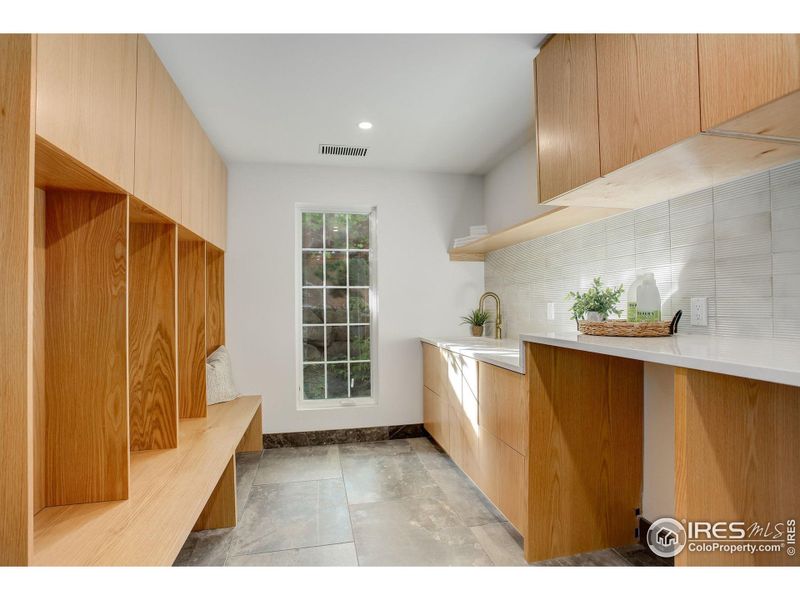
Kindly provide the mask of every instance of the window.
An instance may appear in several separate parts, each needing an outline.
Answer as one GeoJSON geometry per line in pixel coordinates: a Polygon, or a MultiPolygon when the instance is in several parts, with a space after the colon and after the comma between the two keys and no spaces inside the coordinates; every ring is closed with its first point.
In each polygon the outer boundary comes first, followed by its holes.
{"type": "Polygon", "coordinates": [[[310,408],[375,403],[376,397],[373,375],[375,366],[376,335],[374,318],[376,313],[375,273],[375,210],[316,210],[303,208],[298,211],[299,269],[298,301],[299,311],[299,404],[301,408],[310,408]]]}

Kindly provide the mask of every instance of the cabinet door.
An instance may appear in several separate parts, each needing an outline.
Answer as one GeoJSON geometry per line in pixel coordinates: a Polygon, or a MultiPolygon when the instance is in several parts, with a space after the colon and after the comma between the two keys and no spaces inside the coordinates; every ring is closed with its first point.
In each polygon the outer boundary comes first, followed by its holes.
{"type": "Polygon", "coordinates": [[[207,217],[207,240],[224,251],[226,242],[227,216],[227,170],[223,161],[212,148],[208,173],[208,181],[209,195],[207,217]]]}
{"type": "Polygon", "coordinates": [[[134,195],[149,205],[175,221],[181,221],[181,188],[183,181],[183,142],[182,135],[183,113],[183,100],[180,92],[144,35],[139,35],[136,115],[135,166],[134,195]]]}
{"type": "Polygon", "coordinates": [[[207,230],[208,206],[210,193],[207,181],[207,174],[213,149],[204,132],[185,101],[182,106],[183,119],[182,128],[182,153],[184,161],[182,172],[181,203],[181,224],[185,227],[203,238],[207,237],[207,230]]]}
{"type": "Polygon", "coordinates": [[[600,173],[595,35],[560,34],[555,36],[544,46],[535,60],[535,83],[537,126],[539,201],[544,202],[599,177],[600,173]]]}
{"type": "Polygon", "coordinates": [[[604,175],[700,132],[700,119],[697,35],[668,35],[622,34],[622,35],[597,35],[597,73],[601,171],[604,175]]]}
{"type": "Polygon", "coordinates": [[[37,57],[36,133],[126,191],[133,189],[134,171],[134,139],[136,104],[137,35],[51,35],[40,34],[38,38],[37,57]]]}
{"type": "Polygon", "coordinates": [[[773,100],[800,89],[800,34],[775,35],[765,34],[700,34],[699,42],[700,86],[703,130],[711,129],[722,123],[773,100]]]}
{"type": "Polygon", "coordinates": [[[481,362],[479,374],[479,422],[482,427],[522,455],[527,455],[528,425],[528,390],[526,377],[522,374],[481,362]]]}

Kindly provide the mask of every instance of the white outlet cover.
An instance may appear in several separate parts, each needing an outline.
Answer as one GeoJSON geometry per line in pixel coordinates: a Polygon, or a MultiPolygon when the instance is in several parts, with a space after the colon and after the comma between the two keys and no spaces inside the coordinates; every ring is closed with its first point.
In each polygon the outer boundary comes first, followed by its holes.
{"type": "Polygon", "coordinates": [[[548,302],[547,305],[547,320],[551,321],[555,320],[555,303],[553,302],[548,302]]]}
{"type": "Polygon", "coordinates": [[[690,309],[691,313],[691,326],[708,326],[708,320],[707,297],[693,297],[691,300],[691,305],[690,309]]]}

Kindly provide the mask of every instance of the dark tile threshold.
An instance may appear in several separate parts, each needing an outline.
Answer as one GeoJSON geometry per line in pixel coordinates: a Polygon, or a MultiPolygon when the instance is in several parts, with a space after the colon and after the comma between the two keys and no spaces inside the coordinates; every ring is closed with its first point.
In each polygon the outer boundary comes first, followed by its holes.
{"type": "Polygon", "coordinates": [[[263,434],[263,447],[266,449],[288,447],[295,447],[365,442],[382,441],[396,439],[404,439],[428,436],[422,424],[408,424],[404,425],[358,428],[303,432],[263,434]]]}

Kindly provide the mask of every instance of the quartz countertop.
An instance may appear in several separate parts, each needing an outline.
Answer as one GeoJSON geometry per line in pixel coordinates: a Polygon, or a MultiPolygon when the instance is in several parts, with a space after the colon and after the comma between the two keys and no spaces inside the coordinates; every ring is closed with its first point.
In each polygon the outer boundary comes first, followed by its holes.
{"type": "Polygon", "coordinates": [[[682,367],[795,386],[800,386],[800,342],[786,340],[737,338],[708,335],[681,334],[658,338],[634,338],[591,336],[581,334],[576,331],[538,331],[521,334],[518,340],[512,339],[471,338],[453,339],[421,338],[424,341],[452,351],[520,373],[525,373],[524,343],[528,342],[586,351],[678,367],[682,367]]]}
{"type": "Polygon", "coordinates": [[[524,373],[524,365],[520,359],[525,353],[520,353],[521,341],[514,339],[505,339],[497,340],[486,337],[472,337],[470,338],[420,338],[423,342],[484,362],[520,373],[524,373]]]}

